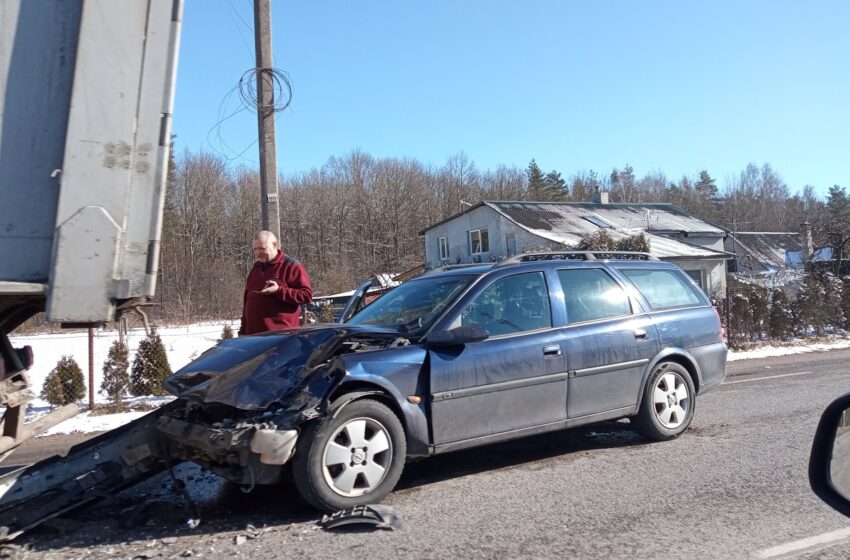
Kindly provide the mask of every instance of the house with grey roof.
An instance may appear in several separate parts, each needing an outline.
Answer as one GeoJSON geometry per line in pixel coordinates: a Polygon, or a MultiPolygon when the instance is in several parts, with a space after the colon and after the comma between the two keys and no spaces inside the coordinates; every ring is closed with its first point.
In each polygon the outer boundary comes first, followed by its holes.
{"type": "Polygon", "coordinates": [[[725,230],[689,215],[681,209],[666,203],[608,203],[604,196],[596,202],[552,202],[482,201],[423,230],[427,268],[432,269],[453,264],[495,261],[517,254],[543,250],[571,250],[576,248],[585,236],[604,230],[616,240],[643,233],[649,241],[651,254],[660,259],[673,262],[682,268],[710,295],[720,296],[725,293],[726,260],[731,256],[724,251],[725,230]]]}
{"type": "Polygon", "coordinates": [[[729,234],[725,241],[725,250],[734,254],[734,259],[729,261],[729,268],[732,273],[755,275],[762,274],[768,274],[785,269],[792,269],[803,270],[806,258],[804,235],[798,232],[735,232],[729,234]]]}

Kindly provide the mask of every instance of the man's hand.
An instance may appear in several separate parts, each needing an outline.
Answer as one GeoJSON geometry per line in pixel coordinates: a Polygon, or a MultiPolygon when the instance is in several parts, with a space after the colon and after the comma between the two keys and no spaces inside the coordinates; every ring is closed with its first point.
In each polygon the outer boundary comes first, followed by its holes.
{"type": "Polygon", "coordinates": [[[275,281],[269,280],[265,284],[262,290],[257,293],[266,294],[273,294],[279,291],[280,287],[275,281]]]}

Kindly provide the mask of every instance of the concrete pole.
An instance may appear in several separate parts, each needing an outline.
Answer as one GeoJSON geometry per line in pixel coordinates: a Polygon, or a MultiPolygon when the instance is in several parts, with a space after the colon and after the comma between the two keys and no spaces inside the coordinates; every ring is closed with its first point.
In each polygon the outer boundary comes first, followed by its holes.
{"type": "Polygon", "coordinates": [[[255,48],[256,53],[258,113],[262,222],[263,229],[271,231],[280,239],[280,224],[278,200],[278,186],[276,162],[275,122],[274,101],[274,83],[270,72],[273,66],[270,15],[270,0],[254,0],[255,48]]]}

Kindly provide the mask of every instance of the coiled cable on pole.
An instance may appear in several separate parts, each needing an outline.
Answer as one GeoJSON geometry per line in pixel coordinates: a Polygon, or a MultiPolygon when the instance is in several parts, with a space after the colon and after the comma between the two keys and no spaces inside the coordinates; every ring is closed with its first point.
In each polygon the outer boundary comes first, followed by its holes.
{"type": "Polygon", "coordinates": [[[283,111],[290,105],[292,96],[292,87],[289,79],[285,72],[276,68],[251,68],[245,72],[239,80],[238,89],[240,98],[244,106],[255,110],[262,110],[266,112],[279,113],[283,111]],[[257,78],[269,80],[272,86],[271,90],[273,95],[270,108],[258,97],[257,88],[257,78]]]}

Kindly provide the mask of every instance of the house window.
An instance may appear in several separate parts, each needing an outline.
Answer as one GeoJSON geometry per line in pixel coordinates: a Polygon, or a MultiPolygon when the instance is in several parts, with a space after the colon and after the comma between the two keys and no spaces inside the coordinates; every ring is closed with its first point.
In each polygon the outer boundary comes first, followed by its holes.
{"type": "Polygon", "coordinates": [[[469,230],[469,240],[470,252],[472,255],[490,252],[489,251],[489,237],[487,228],[479,228],[481,229],[469,230]]]}
{"type": "Polygon", "coordinates": [[[441,261],[449,259],[449,253],[448,248],[447,237],[438,237],[439,249],[439,257],[441,261]]]}

